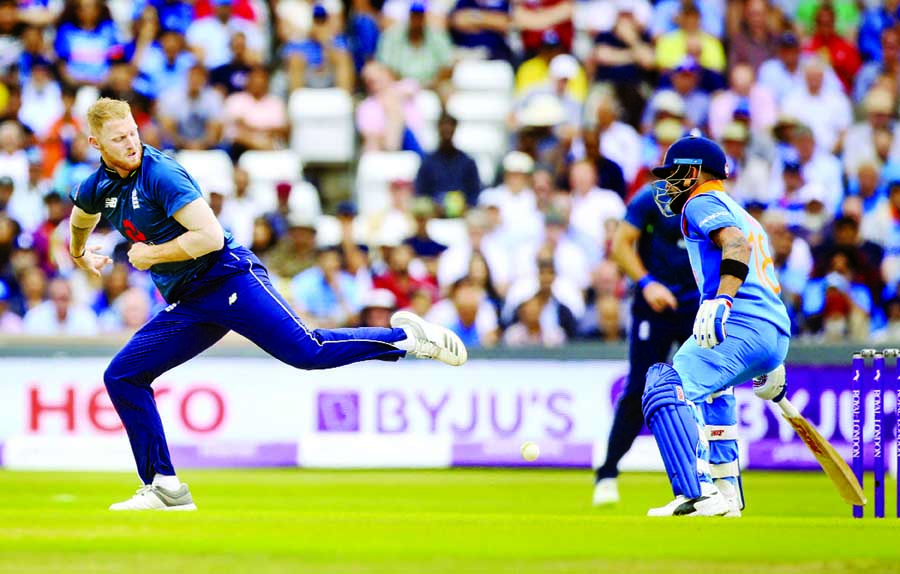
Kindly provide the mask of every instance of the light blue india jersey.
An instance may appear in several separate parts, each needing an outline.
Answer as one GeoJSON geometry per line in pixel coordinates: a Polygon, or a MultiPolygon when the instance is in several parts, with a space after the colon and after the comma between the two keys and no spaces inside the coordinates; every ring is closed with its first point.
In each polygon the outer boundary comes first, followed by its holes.
{"type": "Polygon", "coordinates": [[[709,238],[712,231],[727,227],[737,227],[744,235],[752,248],[748,276],[736,294],[731,312],[731,317],[741,317],[750,321],[764,320],[770,322],[786,335],[790,335],[790,321],[785,307],[780,297],[781,288],[775,274],[769,239],[762,226],[726,193],[720,181],[710,181],[700,186],[687,201],[682,213],[682,228],[693,273],[703,300],[716,298],[720,279],[719,272],[723,251],[709,238]]]}

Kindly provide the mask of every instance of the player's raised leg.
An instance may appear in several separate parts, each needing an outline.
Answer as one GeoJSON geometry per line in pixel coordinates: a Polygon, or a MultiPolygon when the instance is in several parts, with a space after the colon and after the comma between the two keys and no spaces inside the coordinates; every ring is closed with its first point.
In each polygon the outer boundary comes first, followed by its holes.
{"type": "Polygon", "coordinates": [[[173,305],[159,313],[137,332],[126,345],[114,358],[104,373],[104,381],[111,400],[126,430],[136,462],[138,473],[144,485],[131,499],[111,505],[110,510],[196,510],[187,485],[178,481],[171,459],[151,384],[161,374],[194,357],[223,337],[227,329],[217,325],[198,322],[197,315],[184,305],[173,305]]]}
{"type": "Polygon", "coordinates": [[[410,313],[397,313],[392,319],[393,328],[309,329],[272,285],[265,267],[249,251],[241,250],[238,264],[246,271],[229,278],[218,287],[216,293],[207,295],[203,302],[206,315],[226,327],[240,333],[283,362],[304,370],[327,369],[368,360],[395,361],[410,354],[425,358],[433,358],[454,366],[462,365],[467,360],[467,352],[461,340],[449,330],[426,322],[410,313]]]}
{"type": "Polygon", "coordinates": [[[708,468],[707,444],[703,433],[702,414],[685,396],[681,379],[673,367],[662,363],[652,366],[648,372],[645,391],[643,397],[643,412],[645,419],[657,442],[676,499],[663,507],[652,509],[648,512],[648,516],[721,516],[728,512],[729,508],[726,500],[712,483],[708,468]]]}

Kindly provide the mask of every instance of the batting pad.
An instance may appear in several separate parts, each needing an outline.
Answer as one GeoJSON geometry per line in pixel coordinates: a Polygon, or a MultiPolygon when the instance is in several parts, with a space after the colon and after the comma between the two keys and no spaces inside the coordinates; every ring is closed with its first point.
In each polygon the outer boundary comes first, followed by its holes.
{"type": "Polygon", "coordinates": [[[642,402],[644,417],[657,442],[675,496],[682,495],[688,498],[695,498],[701,495],[697,450],[700,442],[699,431],[693,407],[685,398],[680,378],[675,370],[667,364],[657,363],[648,370],[645,389],[642,402]]]}

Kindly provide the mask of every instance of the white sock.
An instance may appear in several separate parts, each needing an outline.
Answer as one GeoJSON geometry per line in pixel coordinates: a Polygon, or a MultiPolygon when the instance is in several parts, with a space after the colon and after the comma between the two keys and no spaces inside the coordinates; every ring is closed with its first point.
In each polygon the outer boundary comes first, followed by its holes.
{"type": "Polygon", "coordinates": [[[393,343],[396,347],[409,353],[414,351],[416,344],[416,339],[406,328],[402,328],[406,334],[406,338],[402,340],[393,343]]]}
{"type": "Polygon", "coordinates": [[[179,480],[176,475],[168,476],[159,474],[155,474],[153,481],[153,485],[160,486],[167,490],[178,490],[181,484],[179,480]]]}

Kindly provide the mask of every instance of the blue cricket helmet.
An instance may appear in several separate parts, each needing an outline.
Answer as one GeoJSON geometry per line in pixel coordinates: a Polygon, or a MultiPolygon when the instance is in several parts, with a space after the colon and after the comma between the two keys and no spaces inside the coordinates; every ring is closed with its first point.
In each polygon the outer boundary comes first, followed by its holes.
{"type": "Polygon", "coordinates": [[[726,162],[726,156],[723,149],[714,141],[705,137],[694,135],[690,135],[681,138],[676,141],[668,148],[662,165],[652,169],[653,175],[659,178],[665,178],[672,174],[678,167],[686,165],[694,165],[702,167],[703,172],[711,173],[721,179],[727,179],[728,173],[726,162]]]}

